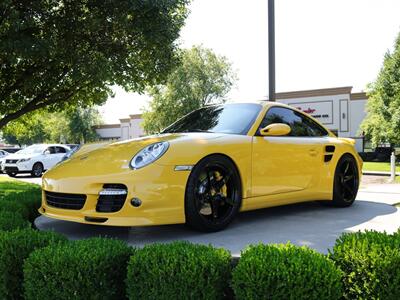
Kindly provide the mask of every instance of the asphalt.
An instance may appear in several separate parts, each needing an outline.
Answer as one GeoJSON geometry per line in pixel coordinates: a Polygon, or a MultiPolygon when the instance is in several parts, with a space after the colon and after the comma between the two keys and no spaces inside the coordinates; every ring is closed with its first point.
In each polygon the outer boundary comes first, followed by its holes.
{"type": "Polygon", "coordinates": [[[400,202],[400,185],[394,184],[372,184],[362,186],[352,207],[346,208],[336,208],[323,206],[315,202],[305,203],[265,209],[240,214],[232,224],[225,230],[215,233],[200,233],[192,230],[184,225],[171,225],[148,227],[112,227],[88,225],[50,219],[42,216],[35,220],[36,227],[42,230],[52,230],[65,234],[69,239],[73,240],[91,237],[104,236],[125,240],[130,245],[139,247],[153,243],[166,243],[176,240],[186,240],[194,243],[207,244],[225,248],[231,251],[233,255],[237,255],[250,244],[265,243],[285,243],[289,241],[297,245],[306,245],[322,253],[327,253],[339,235],[344,232],[352,232],[365,229],[383,231],[390,233],[397,231],[400,226],[400,208],[395,205],[400,202]]]}

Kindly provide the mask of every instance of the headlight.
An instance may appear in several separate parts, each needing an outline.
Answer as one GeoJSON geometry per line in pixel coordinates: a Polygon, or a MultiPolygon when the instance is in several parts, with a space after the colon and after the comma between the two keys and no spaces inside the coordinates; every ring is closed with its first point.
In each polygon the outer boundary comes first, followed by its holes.
{"type": "Polygon", "coordinates": [[[138,169],[150,164],[162,156],[167,150],[169,146],[169,142],[159,142],[150,145],[146,147],[136,154],[132,159],[130,163],[130,166],[134,169],[138,169]]]}
{"type": "Polygon", "coordinates": [[[24,158],[26,159],[21,159],[17,161],[19,162],[26,162],[30,160],[30,158],[24,158]]]}

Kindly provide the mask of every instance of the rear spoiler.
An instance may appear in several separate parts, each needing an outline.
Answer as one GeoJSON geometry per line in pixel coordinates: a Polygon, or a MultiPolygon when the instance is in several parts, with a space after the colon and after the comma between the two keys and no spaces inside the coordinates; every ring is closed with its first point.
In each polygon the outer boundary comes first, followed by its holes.
{"type": "Polygon", "coordinates": [[[350,138],[344,138],[340,137],[337,139],[344,141],[344,142],[353,146],[355,145],[356,141],[354,139],[350,138]]]}

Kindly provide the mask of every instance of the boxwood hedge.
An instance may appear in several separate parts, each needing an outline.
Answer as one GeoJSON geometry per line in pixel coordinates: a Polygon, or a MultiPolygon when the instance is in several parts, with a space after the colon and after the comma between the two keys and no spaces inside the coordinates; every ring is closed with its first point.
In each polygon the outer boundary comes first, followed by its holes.
{"type": "Polygon", "coordinates": [[[22,215],[17,212],[4,211],[0,211],[0,231],[11,231],[17,229],[28,228],[31,226],[29,222],[30,221],[25,220],[22,215]]]}
{"type": "Polygon", "coordinates": [[[17,213],[21,215],[24,219],[29,220],[30,212],[29,214],[29,209],[23,204],[22,203],[10,200],[0,200],[0,211],[5,212],[3,211],[17,213]]]}
{"type": "Polygon", "coordinates": [[[229,284],[230,268],[230,255],[228,251],[221,249],[217,249],[210,246],[192,244],[187,242],[174,242],[170,244],[155,244],[147,246],[137,251],[131,258],[128,265],[127,288],[127,292],[129,299],[220,299],[224,297],[224,292],[229,284]]]}
{"type": "Polygon", "coordinates": [[[133,250],[123,242],[118,240],[103,238],[92,238],[36,250],[25,260],[24,267],[24,277],[25,299],[47,299],[50,294],[52,299],[124,299],[126,290],[124,281],[126,277],[127,264],[133,250]]]}
{"type": "Polygon", "coordinates": [[[340,299],[342,295],[341,273],[339,269],[329,260],[325,256],[305,247],[298,247],[290,244],[282,245],[261,245],[251,246],[243,252],[238,264],[233,271],[232,278],[232,286],[237,299],[336,299],[340,299]]]}
{"type": "Polygon", "coordinates": [[[22,295],[23,269],[23,260],[28,257],[30,253],[36,249],[60,242],[66,241],[66,238],[59,234],[48,232],[41,232],[31,229],[24,229],[11,232],[0,232],[0,299],[21,299],[22,295]]]}
{"type": "Polygon", "coordinates": [[[400,299],[400,234],[389,235],[385,233],[370,231],[366,232],[350,233],[345,233],[337,240],[335,245],[330,253],[330,258],[344,271],[343,282],[345,288],[344,299],[400,299]]]}

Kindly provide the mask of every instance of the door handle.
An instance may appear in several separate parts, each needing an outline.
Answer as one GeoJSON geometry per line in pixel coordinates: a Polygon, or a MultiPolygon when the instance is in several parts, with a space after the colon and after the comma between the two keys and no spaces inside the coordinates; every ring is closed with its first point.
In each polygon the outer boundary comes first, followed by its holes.
{"type": "Polygon", "coordinates": [[[310,148],[309,153],[311,156],[316,156],[318,153],[319,152],[315,149],[311,149],[310,148]]]}

